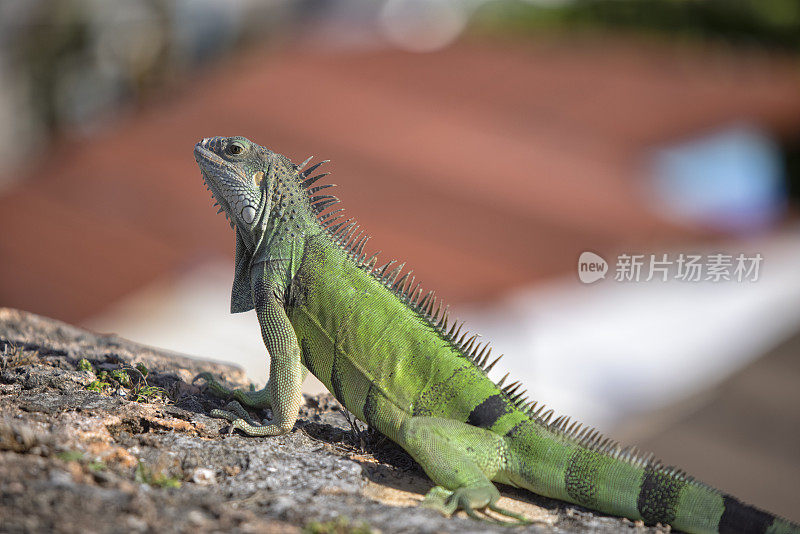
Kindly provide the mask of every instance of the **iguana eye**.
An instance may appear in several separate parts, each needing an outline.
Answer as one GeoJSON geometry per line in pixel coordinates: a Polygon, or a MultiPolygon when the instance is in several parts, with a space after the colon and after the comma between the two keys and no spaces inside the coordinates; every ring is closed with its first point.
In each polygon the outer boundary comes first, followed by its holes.
{"type": "Polygon", "coordinates": [[[231,143],[228,147],[228,152],[233,155],[237,155],[243,152],[244,148],[242,144],[238,142],[233,142],[235,143],[231,143]]]}

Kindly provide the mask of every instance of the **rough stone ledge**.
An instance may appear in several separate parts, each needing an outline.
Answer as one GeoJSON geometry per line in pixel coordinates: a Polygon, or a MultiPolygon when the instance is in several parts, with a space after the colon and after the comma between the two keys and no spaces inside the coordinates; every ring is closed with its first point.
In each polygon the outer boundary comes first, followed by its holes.
{"type": "MultiPolygon", "coordinates": [[[[509,528],[479,523],[462,516],[449,519],[415,505],[432,485],[412,459],[394,444],[371,432],[353,430],[332,395],[307,397],[297,425],[291,434],[275,438],[250,438],[226,433],[226,422],[207,417],[209,410],[222,404],[191,383],[195,374],[206,371],[223,376],[231,385],[246,386],[243,370],[230,365],[195,359],[148,347],[111,335],[98,335],[66,324],[14,309],[0,309],[0,532],[178,532],[201,531],[256,532],[362,532],[370,529],[383,532],[509,532],[509,528]]],[[[518,490],[504,488],[504,505],[536,521],[531,526],[514,530],[530,532],[657,532],[626,520],[604,516],[518,490]]]]}

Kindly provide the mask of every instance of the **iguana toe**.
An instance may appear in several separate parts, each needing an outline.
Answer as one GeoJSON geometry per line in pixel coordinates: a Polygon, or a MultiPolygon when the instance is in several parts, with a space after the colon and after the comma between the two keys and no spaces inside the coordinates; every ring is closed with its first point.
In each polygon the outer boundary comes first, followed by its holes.
{"type": "Polygon", "coordinates": [[[530,520],[521,515],[498,506],[496,502],[499,497],[490,488],[476,487],[466,487],[451,491],[441,486],[435,486],[426,495],[420,506],[436,510],[449,517],[458,509],[463,509],[467,515],[474,519],[494,524],[509,526],[520,526],[530,524],[530,520]],[[513,521],[507,521],[494,518],[485,514],[480,514],[475,510],[484,508],[513,519],[513,521]]]}

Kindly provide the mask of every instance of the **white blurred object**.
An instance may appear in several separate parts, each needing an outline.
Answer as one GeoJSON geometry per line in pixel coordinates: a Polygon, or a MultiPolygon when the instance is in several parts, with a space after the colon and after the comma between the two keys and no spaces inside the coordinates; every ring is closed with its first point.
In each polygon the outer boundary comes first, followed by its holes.
{"type": "Polygon", "coordinates": [[[383,7],[380,18],[380,22],[386,37],[393,44],[404,49],[417,52],[428,52],[440,49],[452,43],[466,27],[469,17],[476,7],[483,2],[476,0],[388,0],[383,7]]]}
{"type": "Polygon", "coordinates": [[[786,190],[783,164],[778,147],[768,135],[754,126],[736,125],[707,135],[655,150],[652,154],[652,182],[656,209],[668,217],[683,223],[693,223],[724,231],[747,232],[768,227],[783,215],[786,208],[786,190]]]}

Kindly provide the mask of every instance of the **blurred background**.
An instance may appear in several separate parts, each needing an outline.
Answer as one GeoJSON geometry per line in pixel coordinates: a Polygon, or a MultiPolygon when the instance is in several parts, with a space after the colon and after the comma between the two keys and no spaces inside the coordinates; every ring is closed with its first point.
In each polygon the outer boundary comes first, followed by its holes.
{"type": "Polygon", "coordinates": [[[244,135],[296,160],[327,159],[344,206],[372,233],[371,248],[408,262],[426,286],[449,298],[455,314],[507,356],[492,373],[497,379],[507,371],[527,385],[532,397],[648,451],[749,502],[800,521],[800,220],[800,3],[795,0],[542,0],[534,2],[442,0],[238,1],[186,0],[6,0],[0,3],[0,303],[196,356],[239,362],[257,384],[267,379],[267,361],[253,314],[228,315],[234,240],[229,225],[214,211],[192,156],[193,143],[207,135],[244,135]],[[674,277],[627,282],[614,280],[618,255],[721,254],[763,257],[757,280],[687,282],[674,277]],[[578,257],[589,250],[610,264],[606,278],[587,286],[578,279],[578,257]]]}

